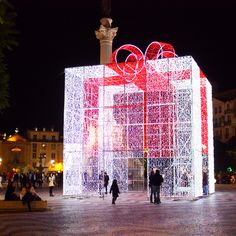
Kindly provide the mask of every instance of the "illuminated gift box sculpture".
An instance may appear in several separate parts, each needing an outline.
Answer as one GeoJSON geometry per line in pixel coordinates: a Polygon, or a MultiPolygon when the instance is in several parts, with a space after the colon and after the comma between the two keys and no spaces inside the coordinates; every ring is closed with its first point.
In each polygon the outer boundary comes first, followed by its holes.
{"type": "Polygon", "coordinates": [[[69,68],[65,69],[65,99],[64,122],[64,176],[63,195],[93,194],[98,192],[99,180],[99,175],[102,170],[107,170],[111,180],[116,177],[121,191],[128,191],[128,158],[147,158],[147,172],[152,167],[157,167],[164,176],[165,181],[162,186],[162,194],[168,196],[185,196],[196,197],[202,195],[202,170],[207,171],[209,178],[209,193],[214,192],[213,140],[212,125],[212,101],[211,86],[192,57],[188,56],[182,57],[176,57],[173,47],[169,44],[153,42],[148,47],[144,55],[137,47],[130,45],[124,45],[114,52],[110,64],[104,65],[69,68]],[[130,52],[125,62],[117,63],[118,55],[122,50],[130,52]]]}

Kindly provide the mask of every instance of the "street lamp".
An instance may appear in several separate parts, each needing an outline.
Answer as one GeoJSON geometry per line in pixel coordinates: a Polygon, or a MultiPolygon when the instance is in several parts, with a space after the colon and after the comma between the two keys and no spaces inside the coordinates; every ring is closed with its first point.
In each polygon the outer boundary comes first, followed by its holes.
{"type": "MultiPolygon", "coordinates": [[[[0,169],[2,165],[2,158],[0,156],[0,169]]],[[[0,184],[1,184],[1,183],[0,182],[0,184]]]]}
{"type": "Polygon", "coordinates": [[[50,163],[51,166],[50,167],[51,171],[54,171],[55,165],[55,160],[51,160],[50,163]]]}

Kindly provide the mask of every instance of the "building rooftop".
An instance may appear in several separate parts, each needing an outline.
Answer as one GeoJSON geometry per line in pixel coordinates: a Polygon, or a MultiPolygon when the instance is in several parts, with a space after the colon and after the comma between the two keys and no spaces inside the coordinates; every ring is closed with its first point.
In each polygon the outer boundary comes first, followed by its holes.
{"type": "Polygon", "coordinates": [[[15,135],[10,135],[7,139],[7,141],[16,142],[20,142],[18,141],[22,142],[26,141],[26,139],[22,137],[22,136],[18,134],[13,134],[15,135]]]}

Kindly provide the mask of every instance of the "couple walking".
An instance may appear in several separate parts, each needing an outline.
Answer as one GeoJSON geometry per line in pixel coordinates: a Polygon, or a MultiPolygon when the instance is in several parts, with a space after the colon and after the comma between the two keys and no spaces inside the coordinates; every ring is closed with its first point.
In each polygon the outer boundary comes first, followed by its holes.
{"type": "Polygon", "coordinates": [[[160,187],[163,181],[163,179],[162,175],[161,175],[159,170],[157,169],[154,171],[153,167],[152,169],[149,178],[149,187],[151,188],[150,201],[152,203],[157,204],[161,203],[160,198],[160,187]],[[154,198],[154,203],[153,200],[153,196],[154,198]]]}
{"type": "MultiPolygon", "coordinates": [[[[109,176],[106,172],[101,171],[101,173],[99,175],[99,196],[102,196],[102,187],[104,187],[105,193],[106,194],[108,193],[109,176]]],[[[118,183],[117,185],[117,180],[115,179],[113,179],[112,186],[111,184],[110,190],[109,192],[112,193],[112,204],[115,204],[116,201],[119,196],[120,191],[119,190],[118,183]]]]}

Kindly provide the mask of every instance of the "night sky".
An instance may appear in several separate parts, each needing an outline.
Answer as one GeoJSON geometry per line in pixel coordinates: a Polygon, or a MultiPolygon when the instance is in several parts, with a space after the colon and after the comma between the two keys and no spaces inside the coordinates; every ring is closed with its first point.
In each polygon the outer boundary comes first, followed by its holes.
{"type": "MultiPolygon", "coordinates": [[[[19,32],[18,38],[19,46],[7,55],[7,63],[10,76],[10,108],[0,115],[0,133],[8,132],[13,133],[16,126],[22,133],[37,126],[40,130],[44,127],[48,129],[52,127],[62,132],[63,128],[64,82],[64,69],[73,66],[98,65],[100,58],[100,49],[99,42],[96,38],[94,31],[99,28],[101,15],[101,0],[38,0],[10,0],[14,4],[17,15],[16,22],[16,28],[19,32]]],[[[219,92],[236,87],[235,69],[236,65],[235,54],[236,56],[235,41],[236,4],[233,0],[217,1],[164,0],[166,1],[152,0],[139,1],[135,0],[112,0],[111,18],[114,20],[112,26],[119,28],[113,43],[113,50],[124,44],[134,44],[144,52],[149,43],[154,41],[167,42],[174,46],[177,55],[182,56],[191,55],[195,60],[213,86],[213,92],[219,92]]]]}

